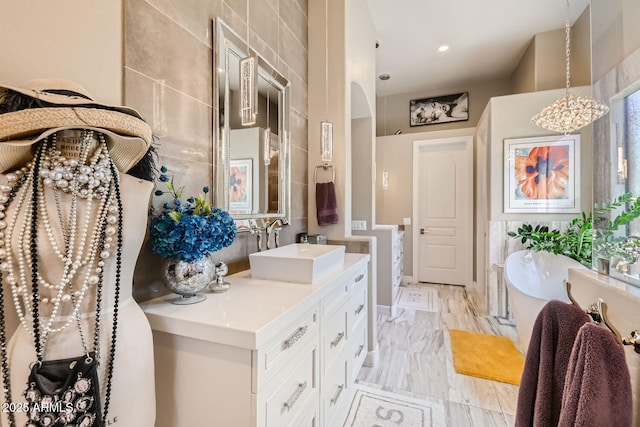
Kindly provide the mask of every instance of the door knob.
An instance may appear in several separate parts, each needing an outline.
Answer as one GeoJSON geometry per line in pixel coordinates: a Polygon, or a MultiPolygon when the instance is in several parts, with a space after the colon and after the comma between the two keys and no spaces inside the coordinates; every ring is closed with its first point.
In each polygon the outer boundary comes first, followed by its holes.
{"type": "Polygon", "coordinates": [[[421,228],[420,230],[420,234],[424,235],[425,234],[429,233],[429,231],[424,229],[425,228],[421,228]]]}

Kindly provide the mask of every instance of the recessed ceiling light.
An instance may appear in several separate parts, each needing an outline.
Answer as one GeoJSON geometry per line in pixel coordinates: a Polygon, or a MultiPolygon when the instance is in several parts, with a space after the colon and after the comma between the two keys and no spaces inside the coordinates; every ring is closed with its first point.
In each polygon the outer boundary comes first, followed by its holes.
{"type": "Polygon", "coordinates": [[[449,45],[441,45],[437,50],[442,53],[443,52],[445,52],[449,50],[449,45]]]}

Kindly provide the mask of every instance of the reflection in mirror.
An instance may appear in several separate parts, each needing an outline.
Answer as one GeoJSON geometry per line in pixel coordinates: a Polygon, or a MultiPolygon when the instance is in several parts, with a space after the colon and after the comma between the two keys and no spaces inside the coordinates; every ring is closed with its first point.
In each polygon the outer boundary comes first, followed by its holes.
{"type": "Polygon", "coordinates": [[[213,123],[218,127],[216,146],[216,168],[214,172],[217,204],[230,212],[241,226],[250,219],[289,218],[290,213],[289,114],[290,83],[272,66],[254,51],[248,48],[245,42],[223,22],[218,19],[214,24],[215,44],[215,56],[214,97],[217,101],[218,113],[213,123]],[[240,96],[240,60],[247,56],[248,51],[258,60],[258,96],[257,100],[258,112],[256,123],[246,126],[242,126],[240,96]]]}
{"type": "Polygon", "coordinates": [[[608,123],[610,138],[607,156],[612,160],[608,163],[609,188],[601,194],[597,191],[593,199],[600,205],[605,199],[614,200],[622,197],[631,200],[608,213],[608,220],[596,223],[597,232],[594,241],[594,262],[602,270],[603,265],[608,266],[608,272],[611,276],[635,285],[640,286],[640,221],[640,203],[634,200],[640,196],[640,82],[636,82],[611,98],[612,112],[608,123]]]}

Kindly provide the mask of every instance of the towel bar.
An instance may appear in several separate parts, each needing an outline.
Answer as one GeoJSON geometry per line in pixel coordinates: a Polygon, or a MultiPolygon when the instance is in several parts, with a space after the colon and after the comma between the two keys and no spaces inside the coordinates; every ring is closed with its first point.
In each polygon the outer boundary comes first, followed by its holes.
{"type": "Polygon", "coordinates": [[[325,164],[315,166],[314,173],[314,184],[318,183],[317,182],[317,172],[319,168],[321,168],[326,171],[329,169],[333,170],[332,171],[332,177],[331,182],[334,182],[336,174],[334,166],[330,164],[326,163],[323,163],[325,164]]]}

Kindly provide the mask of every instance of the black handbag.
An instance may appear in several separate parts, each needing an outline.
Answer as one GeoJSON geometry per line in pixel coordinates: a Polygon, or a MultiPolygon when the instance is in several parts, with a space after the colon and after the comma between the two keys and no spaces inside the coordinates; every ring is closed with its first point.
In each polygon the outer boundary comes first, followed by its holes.
{"type": "Polygon", "coordinates": [[[78,357],[65,359],[37,362],[33,364],[28,382],[28,388],[24,393],[28,406],[27,414],[29,422],[36,426],[51,427],[62,427],[72,424],[79,427],[102,426],[97,364],[94,352],[78,357]]]}

